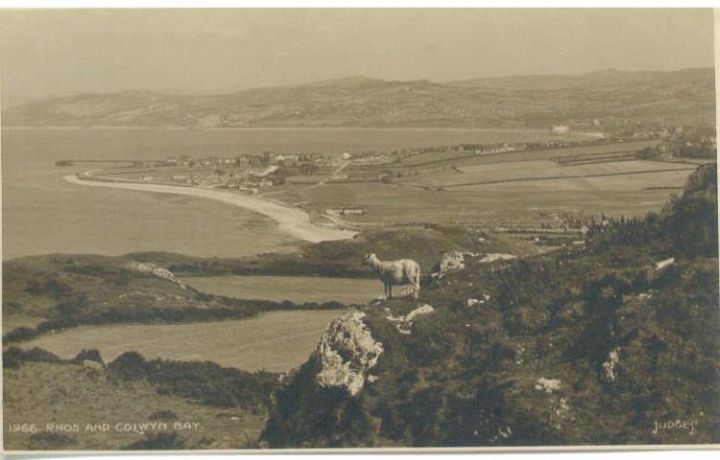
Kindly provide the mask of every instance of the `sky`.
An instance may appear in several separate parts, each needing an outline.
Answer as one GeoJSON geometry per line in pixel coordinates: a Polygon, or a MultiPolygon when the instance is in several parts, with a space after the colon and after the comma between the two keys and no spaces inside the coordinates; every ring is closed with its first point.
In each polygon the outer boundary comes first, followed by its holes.
{"type": "Polygon", "coordinates": [[[713,66],[713,15],[710,9],[633,10],[601,9],[415,9],[339,10],[289,9],[281,10],[237,9],[227,10],[0,10],[0,81],[3,105],[12,105],[36,98],[83,92],[105,92],[142,89],[180,93],[217,93],[249,88],[301,83],[350,76],[363,76],[394,80],[424,79],[446,81],[506,75],[551,74],[576,74],[606,69],[631,70],[664,70],[713,66]]]}

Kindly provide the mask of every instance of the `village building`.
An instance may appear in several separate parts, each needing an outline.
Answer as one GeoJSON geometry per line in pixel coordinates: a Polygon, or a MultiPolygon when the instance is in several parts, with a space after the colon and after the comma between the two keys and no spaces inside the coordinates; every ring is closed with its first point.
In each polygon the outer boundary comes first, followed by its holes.
{"type": "Polygon", "coordinates": [[[552,134],[561,135],[569,134],[570,130],[570,129],[569,125],[565,124],[558,124],[552,126],[551,131],[552,134]]]}
{"type": "Polygon", "coordinates": [[[364,208],[360,207],[346,207],[343,206],[339,207],[334,207],[325,209],[326,214],[338,216],[361,216],[365,214],[364,208]]]}

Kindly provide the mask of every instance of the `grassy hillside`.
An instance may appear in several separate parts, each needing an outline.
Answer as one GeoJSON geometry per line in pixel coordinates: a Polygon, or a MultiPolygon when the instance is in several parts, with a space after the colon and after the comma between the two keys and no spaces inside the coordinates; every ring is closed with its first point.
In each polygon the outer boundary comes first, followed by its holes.
{"type": "Polygon", "coordinates": [[[265,420],[268,396],[277,385],[279,375],[268,373],[249,373],[207,362],[183,363],[159,360],[147,360],[136,353],[126,353],[102,369],[92,369],[75,360],[63,361],[48,353],[36,349],[30,352],[11,349],[4,353],[4,406],[4,449],[13,450],[229,449],[254,447],[265,420]]]}
{"type": "Polygon", "coordinates": [[[9,125],[44,126],[162,126],[203,127],[291,126],[302,127],[327,126],[367,126],[384,127],[397,126],[544,127],[561,121],[580,120],[586,123],[594,118],[636,120],[663,123],[670,120],[678,124],[690,124],[701,121],[712,124],[714,120],[714,70],[708,68],[666,72],[598,72],[581,76],[507,77],[450,83],[436,83],[425,80],[409,81],[393,81],[356,77],[292,86],[254,89],[228,94],[205,96],[186,96],[137,91],[103,94],[78,95],[34,102],[9,109],[3,113],[3,122],[9,125]]]}
{"type": "Polygon", "coordinates": [[[659,213],[636,219],[621,219],[593,228],[589,247],[487,266],[470,262],[466,269],[425,290],[417,303],[397,300],[387,304],[389,312],[374,307],[364,309],[373,338],[385,348],[372,374],[378,377],[353,398],[341,389],[321,388],[314,379],[320,368],[319,354],[312,357],[276,392],[270,420],[261,438],[272,447],[431,446],[488,446],[716,443],[720,440],[720,329],[718,311],[717,173],[715,164],[700,167],[689,179],[684,193],[659,213]],[[409,335],[400,334],[388,316],[402,314],[427,301],[436,311],[416,319],[409,335]],[[467,299],[484,299],[470,304],[467,299]]]}
{"type": "MultiPolygon", "coordinates": [[[[503,239],[489,236],[484,243],[477,242],[481,233],[448,226],[416,226],[389,230],[369,231],[353,240],[325,242],[304,247],[298,253],[269,255],[231,259],[205,258],[163,253],[140,253],[114,257],[93,255],[54,255],[20,258],[3,262],[3,340],[5,344],[32,339],[49,332],[81,325],[129,323],[179,323],[248,318],[261,312],[306,309],[341,309],[345,304],[335,301],[312,301],[264,300],[259,292],[245,299],[200,291],[179,281],[184,276],[254,275],[320,276],[375,279],[369,268],[361,264],[364,255],[372,251],[387,259],[411,256],[421,263],[424,273],[428,273],[443,252],[455,249],[474,251],[514,252],[517,248],[503,239]],[[168,269],[174,278],[169,279],[133,268],[140,263],[159,269],[168,269]]],[[[374,297],[368,294],[363,299],[374,297]]]]}
{"type": "Polygon", "coordinates": [[[98,349],[105,359],[112,360],[129,351],[136,351],[149,358],[171,359],[185,362],[200,360],[211,361],[221,365],[249,371],[266,370],[276,372],[285,372],[305,362],[316,346],[319,339],[330,321],[342,314],[342,310],[288,310],[269,312],[250,318],[180,324],[119,324],[99,326],[81,326],[56,333],[44,334],[38,338],[16,344],[23,349],[38,347],[47,350],[63,358],[72,358],[84,349],[98,349]]]}
{"type": "Polygon", "coordinates": [[[475,251],[511,252],[514,243],[500,237],[475,230],[452,225],[428,225],[403,226],[387,229],[370,229],[350,240],[329,241],[304,246],[295,254],[265,254],[258,257],[211,259],[164,253],[138,253],[127,256],[137,260],[152,261],[169,269],[178,276],[262,275],[340,277],[357,278],[375,278],[369,267],[361,265],[364,255],[373,252],[383,259],[394,259],[404,257],[414,257],[426,273],[436,263],[443,252],[452,250],[475,251]],[[480,243],[478,237],[486,238],[486,242],[480,243]]]}
{"type": "MultiPolygon", "coordinates": [[[[136,353],[124,353],[101,370],[82,362],[100,359],[96,352],[86,351],[74,359],[62,359],[44,350],[6,347],[3,355],[6,446],[12,449],[171,449],[186,448],[410,446],[489,446],[716,443],[720,441],[720,325],[718,312],[717,169],[712,163],[693,172],[682,195],[670,201],[662,211],[641,218],[609,220],[590,229],[585,247],[570,246],[556,252],[487,264],[469,256],[464,270],[426,283],[417,302],[397,298],[380,306],[361,307],[373,339],[383,344],[383,352],[364,387],[354,398],[339,388],[321,388],[315,379],[321,365],[318,353],[283,379],[271,372],[252,373],[207,362],[180,362],[146,358],[136,353]],[[102,422],[165,422],[171,428],[138,432],[85,432],[11,430],[10,424],[26,422],[42,426],[66,422],[84,425],[102,422]],[[402,334],[389,316],[404,315],[422,303],[430,303],[436,311],[415,318],[408,334],[402,334]],[[202,429],[174,429],[174,422],[200,422],[202,429]]],[[[251,269],[260,271],[281,266],[280,258],[260,263],[259,259],[206,260],[169,254],[135,254],[127,257],[51,256],[6,261],[6,301],[16,301],[8,312],[35,318],[91,318],[107,320],[112,308],[126,316],[128,311],[150,311],[141,321],[169,321],[168,310],[216,314],[224,308],[242,315],[283,304],[251,304],[183,289],[174,281],[128,269],[128,261],[152,261],[159,266],[199,274],[251,269]],[[136,290],[151,293],[154,299],[124,305],[122,294],[136,290]],[[84,297],[85,302],[64,304],[65,299],[84,297]]],[[[355,266],[357,277],[368,274],[358,267],[358,256],[371,249],[387,258],[410,254],[426,269],[448,248],[482,252],[483,243],[498,251],[509,250],[508,242],[469,230],[430,226],[371,232],[357,240],[310,245],[290,257],[308,261],[307,269],[316,270],[323,260],[341,274],[355,266]]]]}
{"type": "MultiPolygon", "coordinates": [[[[288,301],[246,300],[204,293],[183,284],[175,278],[167,278],[135,268],[142,258],[130,256],[113,257],[90,255],[52,255],[15,259],[3,262],[3,343],[7,343],[34,338],[41,334],[83,324],[140,323],[171,323],[246,318],[262,312],[289,309],[336,309],[344,306],[337,302],[315,302],[293,303],[288,301]]],[[[161,269],[161,264],[143,263],[156,270],[161,269]]]]}

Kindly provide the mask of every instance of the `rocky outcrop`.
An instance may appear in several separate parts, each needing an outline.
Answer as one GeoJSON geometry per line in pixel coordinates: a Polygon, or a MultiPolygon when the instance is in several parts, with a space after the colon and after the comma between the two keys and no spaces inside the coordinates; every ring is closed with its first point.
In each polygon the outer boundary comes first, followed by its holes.
{"type": "Polygon", "coordinates": [[[474,307],[478,305],[484,304],[488,301],[489,301],[491,297],[488,293],[484,293],[481,299],[477,298],[469,298],[465,300],[465,306],[469,308],[474,307]]]}
{"type": "Polygon", "coordinates": [[[372,334],[363,321],[365,314],[356,310],[354,310],[334,320],[325,331],[316,352],[320,363],[320,369],[315,378],[316,383],[323,388],[337,387],[345,389],[352,396],[356,396],[362,389],[368,376],[368,371],[374,367],[383,351],[383,345],[373,339],[372,334]]]}
{"type": "Polygon", "coordinates": [[[665,259],[656,263],[655,266],[655,270],[660,271],[665,269],[666,268],[675,264],[675,260],[674,256],[669,258],[665,259]]]}
{"type": "Polygon", "coordinates": [[[401,334],[408,335],[412,332],[413,319],[418,316],[431,313],[435,311],[431,305],[427,304],[423,304],[404,316],[395,316],[391,315],[385,316],[388,320],[396,324],[396,328],[401,334]]]}
{"type": "Polygon", "coordinates": [[[465,268],[465,261],[463,253],[459,251],[454,250],[443,254],[442,253],[441,259],[434,268],[431,277],[439,279],[445,277],[447,274],[460,271],[465,268]]]}
{"type": "Polygon", "coordinates": [[[619,354],[620,350],[620,347],[616,347],[616,348],[610,351],[608,355],[608,359],[603,364],[603,375],[606,380],[610,382],[614,382],[617,376],[616,373],[616,368],[620,360],[619,354]]]}
{"type": "Polygon", "coordinates": [[[561,379],[556,379],[538,378],[536,386],[535,384],[535,389],[540,391],[544,391],[549,394],[560,389],[561,385],[561,379]]]}
{"type": "Polygon", "coordinates": [[[499,260],[503,261],[516,259],[517,257],[511,254],[495,253],[487,254],[477,262],[482,263],[491,263],[499,260]]]}
{"type": "Polygon", "coordinates": [[[164,279],[180,286],[183,290],[187,288],[182,282],[177,279],[171,271],[152,263],[131,261],[128,265],[128,268],[135,271],[164,279]]]}

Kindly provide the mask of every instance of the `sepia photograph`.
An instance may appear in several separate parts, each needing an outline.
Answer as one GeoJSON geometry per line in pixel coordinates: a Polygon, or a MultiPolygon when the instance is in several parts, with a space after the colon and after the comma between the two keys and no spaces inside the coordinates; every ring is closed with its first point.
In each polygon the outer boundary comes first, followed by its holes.
{"type": "Polygon", "coordinates": [[[716,114],[715,11],[709,8],[576,9],[566,8],[398,8],[42,9],[0,8],[0,135],[2,219],[2,451],[7,453],[148,451],[233,452],[393,452],[549,449],[708,447],[720,445],[720,331],[716,114]]]}

